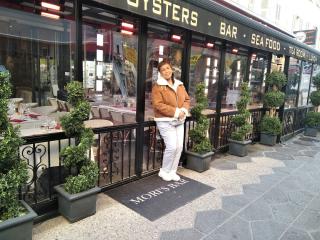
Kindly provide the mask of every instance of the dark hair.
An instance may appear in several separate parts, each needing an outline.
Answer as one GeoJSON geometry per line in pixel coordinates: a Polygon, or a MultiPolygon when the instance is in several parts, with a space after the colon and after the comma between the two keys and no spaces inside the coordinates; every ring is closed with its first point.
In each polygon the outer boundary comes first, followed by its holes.
{"type": "Polygon", "coordinates": [[[172,67],[171,62],[167,59],[165,59],[159,63],[158,66],[158,70],[160,73],[160,68],[165,65],[168,64],[171,68],[172,70],[172,67]]]}

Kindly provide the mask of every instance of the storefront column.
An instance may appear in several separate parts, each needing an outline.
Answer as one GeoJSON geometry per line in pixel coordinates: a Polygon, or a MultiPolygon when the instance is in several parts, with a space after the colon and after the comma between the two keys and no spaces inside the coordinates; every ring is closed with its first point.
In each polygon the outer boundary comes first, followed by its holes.
{"type": "Polygon", "coordinates": [[[300,76],[298,84],[298,87],[296,100],[295,107],[298,108],[299,97],[301,84],[302,75],[303,69],[302,65],[303,61],[300,61],[300,73],[299,77],[300,76]]]}
{"type": "MultiPolygon", "coordinates": [[[[138,52],[138,63],[137,70],[138,74],[137,79],[137,94],[136,115],[136,122],[143,123],[144,121],[145,100],[146,68],[147,44],[147,21],[142,19],[139,22],[139,29],[138,52]]],[[[142,171],[143,157],[144,135],[144,124],[139,124],[136,131],[135,160],[135,167],[137,176],[141,176],[142,171]]]]}
{"type": "Polygon", "coordinates": [[[216,100],[216,112],[214,129],[213,137],[214,135],[213,144],[215,149],[219,148],[218,147],[219,142],[220,126],[221,107],[222,97],[223,88],[225,71],[225,61],[226,49],[226,45],[224,41],[220,49],[220,60],[219,71],[218,88],[218,92],[216,100]]]}
{"type": "Polygon", "coordinates": [[[252,50],[251,49],[248,51],[247,62],[247,67],[244,79],[244,83],[245,82],[249,83],[249,77],[250,73],[251,61],[252,50]]]}
{"type": "Polygon", "coordinates": [[[313,74],[314,64],[312,64],[311,72],[309,86],[308,93],[307,102],[307,106],[309,106],[309,100],[310,92],[312,84],[313,74]]]}
{"type": "MultiPolygon", "coordinates": [[[[283,72],[287,77],[288,79],[288,74],[290,61],[290,57],[289,56],[285,56],[284,72],[283,70],[283,72]]],[[[279,112],[279,118],[283,126],[284,115],[284,111],[285,103],[283,103],[281,107],[280,105],[279,112]]],[[[282,88],[281,90],[282,92],[286,93],[287,84],[285,84],[282,88]]],[[[277,142],[281,142],[280,141],[282,134],[279,134],[277,138],[277,142]]]]}
{"type": "Polygon", "coordinates": [[[184,46],[182,62],[181,71],[181,78],[187,91],[189,90],[189,81],[190,63],[191,50],[192,42],[192,35],[191,31],[186,31],[185,34],[185,42],[184,46]]]}
{"type": "Polygon", "coordinates": [[[83,68],[82,64],[83,60],[82,38],[82,4],[81,0],[74,0],[74,6],[76,26],[76,41],[74,65],[74,79],[77,81],[83,82],[83,68]]]}
{"type": "MultiPolygon", "coordinates": [[[[267,75],[271,73],[272,59],[273,54],[270,52],[268,55],[268,62],[267,71],[267,75]]],[[[265,88],[265,93],[267,89],[268,88],[265,88]]]]}

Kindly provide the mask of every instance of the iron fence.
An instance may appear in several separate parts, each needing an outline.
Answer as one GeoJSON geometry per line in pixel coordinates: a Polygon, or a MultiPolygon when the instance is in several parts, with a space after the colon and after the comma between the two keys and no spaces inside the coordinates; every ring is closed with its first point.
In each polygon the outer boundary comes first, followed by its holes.
{"type": "MultiPolygon", "coordinates": [[[[95,140],[88,154],[91,160],[96,161],[99,167],[100,172],[98,185],[104,190],[132,181],[153,173],[161,167],[163,152],[165,146],[154,121],[116,126],[94,129],[95,136],[95,140]],[[143,157],[137,159],[138,155],[143,157]]],[[[74,144],[74,139],[66,137],[64,133],[49,133],[39,136],[25,137],[26,143],[21,147],[20,152],[21,158],[27,162],[29,170],[29,180],[26,186],[21,189],[20,196],[25,200],[41,215],[47,215],[51,211],[55,212],[57,208],[56,196],[53,187],[64,182],[66,178],[70,173],[68,169],[64,168],[63,161],[59,155],[63,148],[74,144]]],[[[231,122],[232,117],[237,115],[236,111],[221,113],[219,117],[215,114],[208,115],[210,126],[208,133],[210,139],[216,151],[221,151],[226,149],[228,141],[227,140],[234,128],[231,122]]],[[[253,132],[246,137],[255,141],[259,140],[259,126],[265,110],[263,109],[254,109],[250,110],[251,114],[250,120],[253,125],[253,132]]],[[[185,136],[185,148],[189,150],[192,146],[188,133],[197,123],[191,118],[186,121],[185,136]]],[[[294,128],[301,127],[302,121],[295,120],[294,128]]],[[[298,110],[297,117],[306,112],[298,110]]]]}

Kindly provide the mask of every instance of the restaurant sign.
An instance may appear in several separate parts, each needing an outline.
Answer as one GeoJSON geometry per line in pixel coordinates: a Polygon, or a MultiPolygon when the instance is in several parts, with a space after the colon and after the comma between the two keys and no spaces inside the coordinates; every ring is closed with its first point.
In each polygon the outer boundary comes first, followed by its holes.
{"type": "Polygon", "coordinates": [[[183,1],[173,0],[106,0],[95,0],[95,1],[144,16],[169,23],[178,26],[215,37],[220,38],[251,47],[267,51],[270,51],[276,54],[282,54],[292,56],[299,59],[314,62],[320,62],[320,57],[308,51],[263,33],[241,24],[232,21],[216,14],[183,1]]]}

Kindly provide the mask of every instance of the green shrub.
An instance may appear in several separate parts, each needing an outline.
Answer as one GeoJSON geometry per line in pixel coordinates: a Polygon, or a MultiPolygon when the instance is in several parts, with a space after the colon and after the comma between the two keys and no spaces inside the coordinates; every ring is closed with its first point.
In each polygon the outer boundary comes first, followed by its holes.
{"type": "Polygon", "coordinates": [[[309,127],[315,128],[320,127],[320,112],[308,112],[305,119],[305,124],[308,128],[309,127]]]}
{"type": "Polygon", "coordinates": [[[313,91],[310,95],[310,100],[312,104],[312,105],[317,106],[319,106],[320,104],[320,90],[316,91],[313,91]]]}
{"type": "Polygon", "coordinates": [[[279,107],[284,103],[285,93],[284,93],[280,91],[269,91],[264,95],[264,99],[263,100],[266,107],[270,108],[274,108],[279,107]]]}
{"type": "Polygon", "coordinates": [[[204,92],[206,86],[202,83],[198,83],[196,87],[195,97],[196,99],[196,106],[192,108],[191,113],[196,123],[194,129],[190,130],[189,133],[190,140],[192,141],[193,145],[191,151],[201,154],[206,153],[212,151],[212,146],[207,136],[208,131],[209,127],[209,120],[206,116],[202,114],[202,111],[208,106],[208,102],[204,92]]]}
{"type": "Polygon", "coordinates": [[[320,73],[319,73],[315,76],[314,76],[312,81],[313,85],[317,88],[318,91],[320,91],[320,73]]]}
{"type": "Polygon", "coordinates": [[[278,117],[276,117],[264,116],[260,125],[260,130],[263,134],[264,133],[272,135],[279,135],[282,131],[282,125],[278,117]]]}
{"type": "Polygon", "coordinates": [[[26,211],[20,204],[18,200],[18,190],[21,185],[25,184],[28,178],[27,165],[24,161],[19,158],[19,148],[24,142],[19,135],[19,129],[13,126],[8,120],[7,112],[8,110],[8,102],[11,95],[10,73],[7,71],[2,71],[0,74],[0,222],[23,215],[26,211]]]}
{"type": "Polygon", "coordinates": [[[277,86],[278,89],[280,89],[286,84],[287,80],[287,78],[285,74],[281,72],[274,71],[267,75],[266,80],[266,84],[269,86],[277,86]]]}
{"type": "Polygon", "coordinates": [[[92,161],[88,158],[87,154],[93,142],[94,134],[91,129],[86,129],[83,122],[89,118],[90,108],[89,103],[85,100],[81,83],[75,81],[68,84],[66,88],[68,92],[68,101],[73,107],[72,112],[61,119],[61,124],[67,136],[75,138],[76,145],[67,147],[62,150],[61,155],[63,158],[64,166],[72,170],[73,176],[68,177],[64,186],[65,190],[71,194],[78,193],[94,187],[98,179],[99,174],[99,170],[96,163],[92,161]]]}
{"type": "Polygon", "coordinates": [[[248,120],[250,116],[250,112],[247,109],[247,105],[249,104],[250,98],[250,93],[247,81],[241,84],[241,92],[239,101],[236,103],[238,111],[237,115],[231,118],[231,121],[236,127],[235,131],[231,133],[231,134],[230,138],[237,141],[244,141],[247,135],[252,132],[252,126],[249,122],[248,120]]]}

